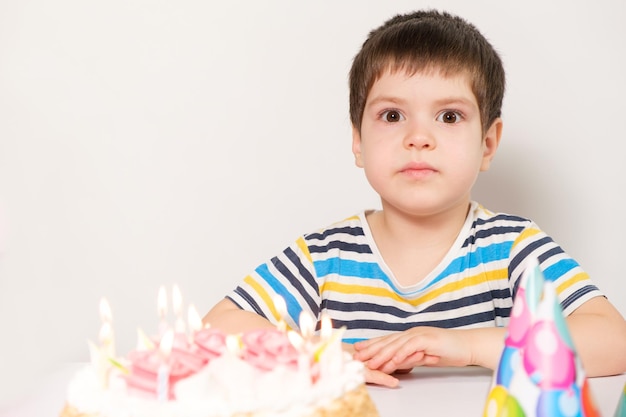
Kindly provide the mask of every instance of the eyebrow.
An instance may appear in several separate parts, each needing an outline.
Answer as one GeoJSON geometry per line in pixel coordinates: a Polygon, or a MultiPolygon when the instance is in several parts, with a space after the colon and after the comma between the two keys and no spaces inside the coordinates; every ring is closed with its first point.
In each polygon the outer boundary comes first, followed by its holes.
{"type": "MultiPolygon", "coordinates": [[[[462,96],[449,96],[434,101],[434,105],[437,106],[453,105],[454,104],[462,105],[474,108],[478,108],[478,104],[474,101],[462,96]]],[[[397,104],[405,104],[407,100],[394,96],[386,96],[382,95],[376,97],[370,101],[366,103],[367,107],[381,103],[385,103],[387,102],[397,104]]]]}

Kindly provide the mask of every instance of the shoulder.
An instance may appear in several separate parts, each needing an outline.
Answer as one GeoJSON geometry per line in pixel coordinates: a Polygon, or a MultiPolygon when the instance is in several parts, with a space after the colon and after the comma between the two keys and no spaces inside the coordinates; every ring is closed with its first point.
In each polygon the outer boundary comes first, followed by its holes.
{"type": "Polygon", "coordinates": [[[540,231],[538,227],[531,219],[516,215],[502,212],[494,212],[475,202],[472,202],[466,225],[470,239],[507,240],[517,240],[519,236],[530,230],[540,231]]]}
{"type": "Polygon", "coordinates": [[[472,202],[470,208],[470,217],[473,217],[475,223],[482,224],[514,224],[525,225],[534,224],[534,222],[528,218],[513,214],[504,212],[495,212],[476,202],[472,202]]]}
{"type": "Polygon", "coordinates": [[[358,257],[372,253],[369,228],[365,219],[365,211],[361,212],[302,236],[301,241],[301,248],[305,247],[310,256],[316,259],[320,259],[328,256],[335,257],[342,257],[347,256],[358,257]]]}
{"type": "Polygon", "coordinates": [[[364,226],[366,225],[365,218],[365,211],[349,216],[343,219],[304,235],[303,238],[307,241],[316,241],[332,239],[341,239],[343,240],[366,235],[365,234],[364,226]]]}

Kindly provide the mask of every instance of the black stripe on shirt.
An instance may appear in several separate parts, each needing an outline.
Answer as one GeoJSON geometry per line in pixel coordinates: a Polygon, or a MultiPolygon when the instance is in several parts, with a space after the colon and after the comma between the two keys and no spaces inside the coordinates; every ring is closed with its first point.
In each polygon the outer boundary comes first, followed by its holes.
{"type": "MultiPolygon", "coordinates": [[[[267,317],[256,302],[253,297],[251,297],[242,287],[238,287],[233,291],[244,299],[253,309],[257,314],[267,319],[267,317]]],[[[230,300],[238,306],[241,310],[247,310],[246,308],[238,303],[232,298],[229,295],[225,297],[230,300]]]]}
{"type": "MultiPolygon", "coordinates": [[[[372,303],[362,302],[356,302],[352,303],[333,300],[323,300],[323,308],[340,312],[370,312],[380,314],[387,314],[402,319],[407,319],[417,314],[430,313],[453,311],[463,307],[499,300],[508,299],[511,292],[507,289],[493,290],[458,299],[434,304],[422,310],[409,311],[393,306],[386,306],[372,303]]],[[[510,308],[502,308],[494,307],[495,316],[504,317],[508,317],[510,313],[510,308]]]]}
{"type": "Polygon", "coordinates": [[[300,260],[293,250],[288,248],[283,252],[287,257],[298,270],[299,272],[299,276],[295,276],[280,259],[276,257],[272,258],[272,263],[277,269],[281,275],[285,277],[294,288],[303,298],[316,317],[319,312],[319,305],[309,294],[304,287],[302,279],[312,287],[319,297],[319,289],[317,284],[306,268],[301,264],[300,260]]]}
{"type": "Polygon", "coordinates": [[[324,253],[328,252],[333,249],[338,249],[342,251],[348,252],[363,253],[372,253],[370,246],[367,244],[359,244],[342,241],[336,240],[338,241],[331,241],[327,244],[323,246],[316,245],[312,245],[312,244],[308,246],[310,253],[324,253]]]}
{"type": "Polygon", "coordinates": [[[594,291],[598,290],[598,288],[594,285],[586,285],[586,286],[577,290],[565,299],[561,304],[562,309],[564,310],[568,307],[575,301],[579,298],[588,293],[594,291]]]}
{"type": "Polygon", "coordinates": [[[377,320],[345,320],[333,319],[333,322],[336,327],[346,326],[347,329],[365,329],[391,331],[404,331],[414,327],[422,326],[426,326],[450,329],[488,322],[493,322],[496,318],[493,310],[482,312],[466,316],[440,320],[393,323],[377,320]]]}
{"type": "Polygon", "coordinates": [[[493,235],[503,235],[509,233],[517,233],[521,232],[524,228],[524,226],[496,226],[488,229],[482,230],[478,230],[473,234],[468,237],[463,244],[462,247],[466,247],[473,244],[481,239],[487,238],[493,235]]]}
{"type": "MultiPolygon", "coordinates": [[[[542,246],[555,242],[548,236],[546,236],[541,239],[532,242],[523,248],[511,261],[509,265],[509,276],[511,276],[512,272],[519,266],[522,261],[529,257],[531,253],[542,246]]],[[[539,263],[546,259],[546,256],[542,255],[538,256],[539,263]]],[[[513,292],[516,293],[516,288],[513,292]]]]}
{"type": "Polygon", "coordinates": [[[334,234],[346,234],[354,236],[364,236],[364,233],[362,227],[357,227],[345,226],[343,227],[330,228],[325,230],[321,233],[317,232],[305,235],[305,239],[310,240],[315,239],[322,240],[334,234]]]}

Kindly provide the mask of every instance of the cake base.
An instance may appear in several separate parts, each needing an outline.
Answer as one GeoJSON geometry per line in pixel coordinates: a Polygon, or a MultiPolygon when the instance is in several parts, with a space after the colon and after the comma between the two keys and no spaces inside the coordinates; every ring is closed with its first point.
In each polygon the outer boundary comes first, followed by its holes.
{"type": "MultiPolygon", "coordinates": [[[[328,404],[315,410],[312,414],[302,417],[379,417],[378,412],[369,394],[365,385],[361,386],[347,393],[343,396],[334,400],[328,404]]],[[[97,414],[90,414],[81,412],[71,405],[67,404],[61,412],[60,417],[108,417],[97,414]]],[[[214,416],[217,417],[254,417],[254,413],[239,413],[232,416],[214,416]]]]}

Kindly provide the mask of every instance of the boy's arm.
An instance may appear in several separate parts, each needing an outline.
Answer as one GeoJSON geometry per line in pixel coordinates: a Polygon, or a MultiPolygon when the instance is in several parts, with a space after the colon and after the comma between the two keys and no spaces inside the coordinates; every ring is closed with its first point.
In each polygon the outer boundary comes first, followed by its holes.
{"type": "Polygon", "coordinates": [[[578,308],[566,319],[573,341],[586,373],[589,377],[614,375],[626,372],[626,321],[612,304],[605,297],[596,297],[587,301],[578,308]]]}
{"type": "Polygon", "coordinates": [[[202,321],[205,325],[208,324],[212,327],[220,329],[228,333],[237,333],[260,328],[270,328],[275,326],[265,318],[253,312],[243,310],[228,298],[224,298],[213,307],[205,316],[202,321]]]}
{"type": "MultiPolygon", "coordinates": [[[[230,300],[226,298],[219,302],[207,313],[203,319],[203,323],[222,330],[228,333],[237,333],[260,328],[270,328],[275,326],[266,319],[255,313],[240,309],[237,305],[230,300]]],[[[394,387],[398,385],[398,380],[390,375],[376,370],[366,369],[365,374],[366,382],[389,387],[394,387]]],[[[352,345],[344,344],[343,349],[351,353],[355,352],[352,345]]]]}
{"type": "MultiPolygon", "coordinates": [[[[502,350],[506,328],[486,328],[462,330],[453,330],[425,327],[416,327],[403,332],[367,341],[357,343],[355,357],[368,363],[371,368],[389,373],[404,367],[428,365],[433,366],[454,366],[477,365],[493,369],[497,367],[502,350]]],[[[566,319],[571,336],[586,373],[589,377],[612,375],[626,372],[626,322],[617,310],[603,297],[595,297],[579,307],[566,319]]]]}
{"type": "MultiPolygon", "coordinates": [[[[581,360],[586,375],[590,377],[614,375],[626,372],[626,321],[612,304],[605,297],[599,296],[586,301],[566,318],[568,329],[573,340],[577,355],[581,360]]],[[[502,338],[497,344],[492,341],[485,343],[492,338],[487,329],[477,329],[471,333],[473,358],[472,363],[493,369],[497,366],[501,350],[494,351],[488,349],[488,345],[493,343],[502,347],[502,338]]]]}

